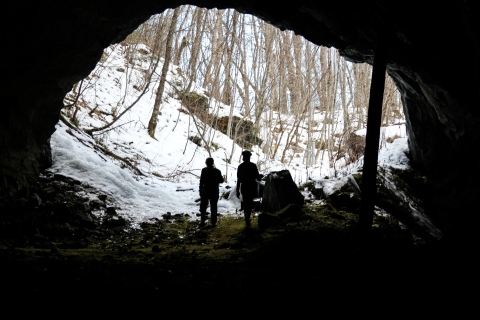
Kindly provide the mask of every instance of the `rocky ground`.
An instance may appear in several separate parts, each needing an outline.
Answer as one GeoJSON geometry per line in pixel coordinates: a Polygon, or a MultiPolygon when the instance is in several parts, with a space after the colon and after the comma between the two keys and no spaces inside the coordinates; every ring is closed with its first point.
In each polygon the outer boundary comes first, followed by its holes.
{"type": "Polygon", "coordinates": [[[71,302],[79,311],[105,307],[113,312],[156,310],[161,315],[170,314],[181,318],[206,314],[212,317],[253,318],[282,316],[341,318],[345,316],[367,315],[377,317],[459,315],[469,312],[473,306],[468,288],[474,285],[476,264],[472,255],[442,242],[426,242],[413,236],[393,219],[376,217],[371,240],[360,240],[355,229],[357,216],[329,205],[307,205],[301,212],[291,216],[279,215],[275,225],[266,224],[255,217],[252,228],[246,228],[241,216],[221,216],[218,227],[201,229],[182,215],[165,215],[135,228],[117,214],[106,196],[97,193],[97,200],[81,195],[96,193],[63,176],[42,176],[36,188],[14,200],[7,197],[0,198],[0,281],[4,306],[13,310],[14,302],[22,301],[26,306],[38,303],[50,314],[55,314],[56,306],[71,302]],[[103,214],[91,213],[101,209],[103,214]]]}

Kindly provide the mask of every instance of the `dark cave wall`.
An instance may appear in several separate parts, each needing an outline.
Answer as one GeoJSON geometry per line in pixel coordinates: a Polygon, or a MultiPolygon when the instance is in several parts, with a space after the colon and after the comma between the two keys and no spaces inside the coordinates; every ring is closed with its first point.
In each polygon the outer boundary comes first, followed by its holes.
{"type": "Polygon", "coordinates": [[[273,1],[208,0],[190,1],[164,1],[146,0],[132,1],[48,1],[40,3],[19,2],[11,3],[0,22],[5,33],[2,55],[4,83],[1,88],[0,165],[0,189],[11,191],[26,188],[49,163],[48,140],[58,119],[63,97],[77,81],[88,75],[99,59],[104,48],[123,39],[151,15],[180,4],[193,4],[205,7],[234,8],[245,13],[252,13],[283,29],[291,29],[317,44],[337,47],[348,60],[371,63],[378,34],[382,30],[389,29],[391,36],[388,70],[402,93],[407,121],[411,156],[417,166],[427,174],[430,197],[428,204],[431,214],[444,229],[458,224],[479,191],[474,181],[480,177],[471,148],[478,145],[480,128],[479,91],[479,66],[480,58],[478,26],[478,6],[472,1],[424,1],[420,7],[415,2],[369,1],[317,1],[299,0],[284,4],[273,1]]]}
{"type": "Polygon", "coordinates": [[[0,150],[0,189],[12,193],[18,190],[25,190],[44,168],[49,167],[49,138],[55,129],[55,125],[58,121],[64,95],[71,90],[74,83],[87,76],[100,59],[103,49],[111,43],[120,41],[151,15],[145,11],[131,8],[137,6],[126,3],[118,11],[112,3],[82,2],[85,6],[66,1],[54,1],[33,3],[18,1],[9,5],[7,15],[0,22],[5,33],[4,49],[2,53],[2,75],[4,80],[1,87],[0,150]]]}

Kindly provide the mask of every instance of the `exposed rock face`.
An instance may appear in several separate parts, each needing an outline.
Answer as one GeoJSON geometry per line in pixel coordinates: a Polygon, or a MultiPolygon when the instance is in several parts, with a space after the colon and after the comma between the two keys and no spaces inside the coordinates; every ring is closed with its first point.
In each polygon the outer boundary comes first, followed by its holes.
{"type": "MultiPolygon", "coordinates": [[[[252,121],[243,119],[237,116],[233,116],[232,122],[231,124],[232,128],[236,128],[240,121],[240,125],[236,134],[236,143],[245,149],[251,149],[253,145],[261,146],[263,140],[258,137],[258,131],[255,127],[252,121]]],[[[214,127],[218,130],[226,134],[228,130],[228,116],[218,117],[214,123],[214,127]]]]}
{"type": "MultiPolygon", "coordinates": [[[[430,200],[430,212],[443,217],[443,230],[459,224],[463,218],[474,219],[467,209],[474,204],[480,189],[474,181],[480,179],[480,172],[471,151],[472,146],[478,146],[480,131],[479,63],[480,59],[478,5],[475,1],[430,1],[431,5],[425,3],[384,1],[314,1],[300,0],[281,3],[277,1],[219,0],[162,1],[157,0],[120,1],[105,0],[101,1],[88,1],[10,2],[5,15],[0,22],[4,31],[2,57],[3,80],[1,89],[0,146],[0,189],[12,191],[28,186],[49,163],[48,139],[54,130],[62,104],[62,98],[74,84],[90,72],[100,58],[104,48],[123,39],[151,15],[171,7],[187,3],[206,7],[231,8],[260,17],[283,29],[292,29],[318,45],[336,46],[344,56],[353,61],[371,63],[379,30],[390,30],[391,43],[387,69],[401,91],[406,114],[412,159],[429,176],[430,200]]],[[[461,228],[474,224],[468,221],[461,228]]]]}

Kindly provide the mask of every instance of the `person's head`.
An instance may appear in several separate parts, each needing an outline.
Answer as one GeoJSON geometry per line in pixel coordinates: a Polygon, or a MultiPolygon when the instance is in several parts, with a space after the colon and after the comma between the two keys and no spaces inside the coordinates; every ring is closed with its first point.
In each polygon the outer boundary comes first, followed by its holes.
{"type": "Polygon", "coordinates": [[[246,162],[250,161],[250,160],[252,153],[250,151],[246,150],[242,152],[243,161],[248,161],[246,162]]]}
{"type": "Polygon", "coordinates": [[[207,158],[205,162],[205,163],[207,166],[208,167],[212,167],[214,164],[214,159],[212,158],[207,158]]]}

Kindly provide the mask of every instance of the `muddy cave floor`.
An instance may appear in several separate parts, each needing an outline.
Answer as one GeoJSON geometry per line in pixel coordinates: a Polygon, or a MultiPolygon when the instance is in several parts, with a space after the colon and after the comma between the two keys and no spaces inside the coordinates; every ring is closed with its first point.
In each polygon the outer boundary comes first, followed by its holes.
{"type": "Polygon", "coordinates": [[[254,318],[262,316],[281,316],[286,314],[334,317],[365,314],[385,318],[401,315],[444,316],[477,313],[478,295],[468,288],[476,290],[477,266],[475,252],[462,250],[442,243],[426,243],[402,228],[392,219],[376,217],[370,241],[361,241],[356,232],[357,215],[327,206],[305,206],[301,217],[274,227],[259,228],[255,216],[251,228],[246,228],[242,216],[221,216],[217,227],[198,229],[198,224],[180,215],[160,217],[135,228],[129,227],[128,221],[86,219],[80,211],[71,210],[79,204],[72,204],[60,220],[57,216],[62,210],[54,201],[75,201],[72,190],[75,185],[49,179],[34,193],[15,203],[4,200],[0,234],[0,280],[3,306],[9,306],[8,302],[21,300],[26,303],[79,302],[87,309],[95,304],[104,306],[117,305],[116,311],[125,310],[120,306],[149,305],[182,316],[206,313],[210,315],[229,316],[235,318],[254,318]],[[36,206],[40,198],[47,199],[49,190],[58,197],[60,189],[64,197],[43,201],[48,205],[36,206]],[[65,225],[77,235],[65,231],[65,225]]]}

